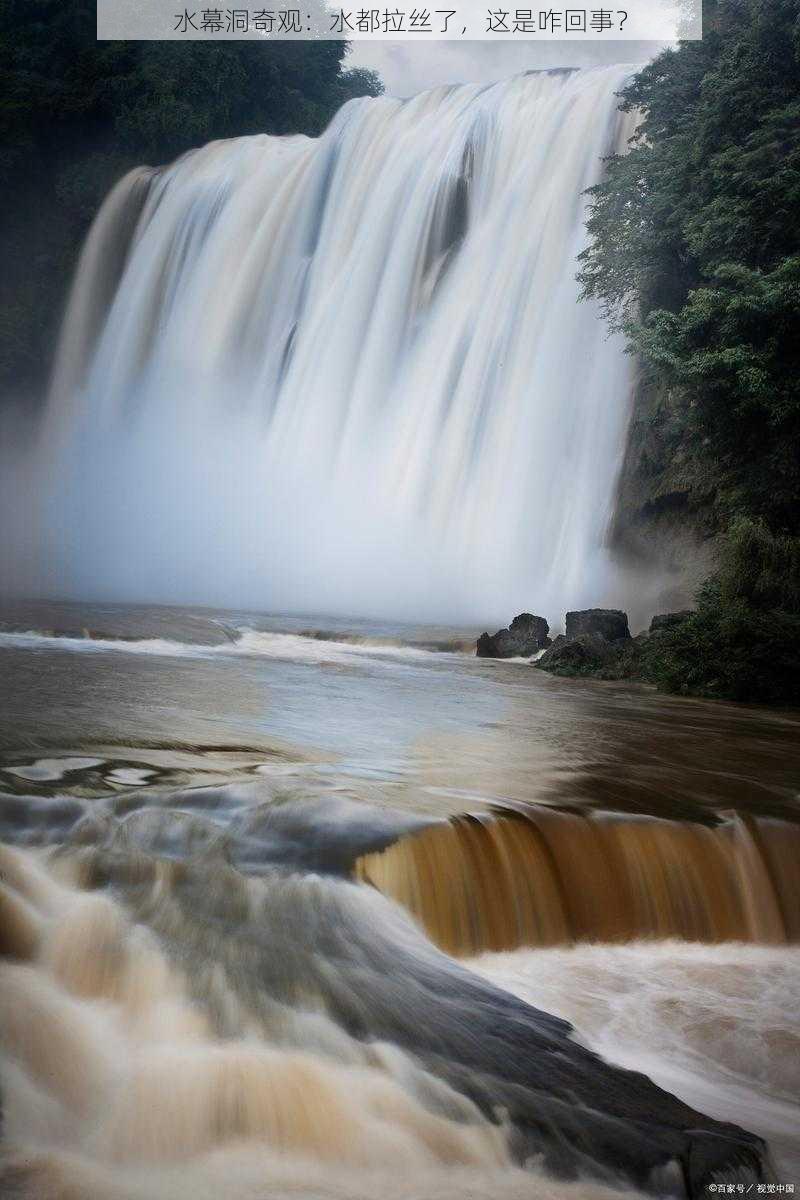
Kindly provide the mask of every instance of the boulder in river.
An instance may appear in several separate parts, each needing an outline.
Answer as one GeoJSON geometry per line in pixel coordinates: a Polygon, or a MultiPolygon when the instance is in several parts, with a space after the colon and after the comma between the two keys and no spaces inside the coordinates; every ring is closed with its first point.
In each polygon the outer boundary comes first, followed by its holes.
{"type": "Polygon", "coordinates": [[[621,610],[603,609],[589,609],[566,613],[566,638],[570,640],[584,634],[598,634],[608,642],[619,641],[630,637],[627,614],[621,610]]]}
{"type": "Polygon", "coordinates": [[[674,628],[683,623],[689,618],[694,615],[693,610],[683,610],[679,611],[654,615],[650,623],[649,632],[654,633],[674,628]]]}
{"type": "Polygon", "coordinates": [[[584,632],[572,637],[561,635],[554,640],[551,647],[535,661],[534,665],[542,670],[561,676],[587,676],[599,679],[614,680],[643,678],[644,656],[651,635],[646,633],[609,640],[598,632],[584,632]]]}
{"type": "Polygon", "coordinates": [[[499,630],[494,635],[484,632],[477,641],[477,656],[499,658],[528,657],[550,645],[549,632],[549,624],[545,618],[528,613],[521,613],[514,618],[509,628],[499,630]]]}
{"type": "Polygon", "coordinates": [[[559,634],[535,665],[547,671],[573,673],[581,673],[598,668],[604,664],[613,653],[610,643],[598,633],[582,633],[572,639],[559,634]]]}

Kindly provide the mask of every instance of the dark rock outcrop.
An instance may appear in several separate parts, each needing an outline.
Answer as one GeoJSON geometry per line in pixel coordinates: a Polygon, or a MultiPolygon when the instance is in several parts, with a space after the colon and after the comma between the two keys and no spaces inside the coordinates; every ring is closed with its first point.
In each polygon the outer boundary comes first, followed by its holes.
{"type": "Polygon", "coordinates": [[[521,613],[514,618],[509,628],[497,631],[494,635],[484,632],[478,639],[476,652],[479,657],[505,658],[530,656],[550,645],[549,632],[549,624],[545,618],[528,613],[521,613]]]}
{"type": "Polygon", "coordinates": [[[613,652],[610,642],[597,633],[582,633],[572,639],[560,634],[535,664],[542,669],[559,673],[581,673],[598,668],[606,662],[613,652]]]}
{"type": "Polygon", "coordinates": [[[598,634],[608,642],[630,638],[627,614],[621,610],[601,609],[591,609],[566,613],[566,636],[569,641],[583,634],[598,634]]]}
{"type": "Polygon", "coordinates": [[[646,678],[646,650],[652,639],[650,633],[642,633],[634,637],[630,636],[626,614],[618,610],[591,609],[567,614],[567,635],[558,636],[547,651],[535,662],[535,666],[550,673],[567,677],[581,676],[609,680],[635,679],[640,680],[646,678]]]}
{"type": "Polygon", "coordinates": [[[693,610],[686,610],[655,615],[652,619],[649,628],[650,633],[655,633],[674,628],[681,624],[693,615],[693,610]]]}

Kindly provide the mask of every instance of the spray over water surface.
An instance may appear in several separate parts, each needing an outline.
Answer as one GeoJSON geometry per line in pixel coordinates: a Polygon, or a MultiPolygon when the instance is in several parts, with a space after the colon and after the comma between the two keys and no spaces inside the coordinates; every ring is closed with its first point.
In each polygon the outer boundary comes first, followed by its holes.
{"type": "Polygon", "coordinates": [[[254,606],[262,610],[331,612],[447,621],[502,620],[532,601],[553,620],[569,607],[612,600],[621,588],[603,548],[629,413],[631,364],[589,303],[578,304],[577,256],[585,244],[585,190],[601,177],[602,157],[624,147],[632,121],[618,112],[616,95],[630,68],[535,73],[494,85],[442,88],[405,102],[387,98],[349,103],[319,139],[256,136],[212,144],[161,170],[136,170],[119,184],[97,219],[83,255],[65,324],[48,414],[32,462],[10,463],[9,501],[32,479],[37,496],[22,506],[5,548],[15,593],[254,606]]]}

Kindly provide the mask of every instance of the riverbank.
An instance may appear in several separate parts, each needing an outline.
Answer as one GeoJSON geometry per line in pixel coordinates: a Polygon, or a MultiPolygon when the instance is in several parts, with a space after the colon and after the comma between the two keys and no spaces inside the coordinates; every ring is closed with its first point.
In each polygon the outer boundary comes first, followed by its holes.
{"type": "Polygon", "coordinates": [[[530,657],[533,667],[559,677],[651,683],[666,692],[710,699],[724,699],[793,706],[800,704],[800,620],[782,611],[756,611],[743,604],[722,606],[714,583],[701,591],[697,609],[654,615],[647,630],[631,635],[626,614],[620,610],[592,609],[566,614],[566,633],[550,639],[547,620],[524,612],[515,617],[508,629],[499,630],[493,635],[484,632],[476,643],[477,656],[499,658],[530,657]]]}

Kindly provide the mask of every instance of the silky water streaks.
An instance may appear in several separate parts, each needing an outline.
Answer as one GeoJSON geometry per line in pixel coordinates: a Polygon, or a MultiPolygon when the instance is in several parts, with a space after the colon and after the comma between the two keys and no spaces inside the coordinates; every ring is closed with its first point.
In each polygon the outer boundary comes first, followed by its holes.
{"type": "Polygon", "coordinates": [[[578,303],[575,259],[584,244],[585,189],[601,177],[603,156],[623,147],[632,122],[616,108],[627,67],[526,74],[495,85],[440,88],[407,101],[384,98],[350,101],[320,138],[256,136],[209,144],[161,170],[138,169],[119,184],[102,209],[84,250],[64,328],[37,467],[48,501],[36,506],[38,558],[17,580],[17,590],[117,599],[249,605],[272,611],[321,611],[453,620],[485,620],[531,604],[552,615],[611,594],[614,584],[603,547],[629,411],[630,364],[589,303],[578,303]]]}

